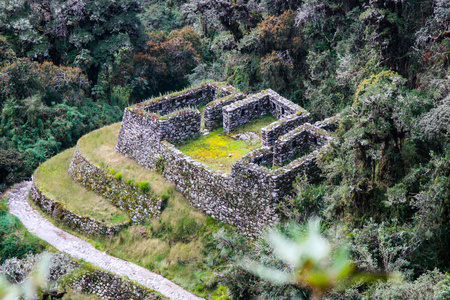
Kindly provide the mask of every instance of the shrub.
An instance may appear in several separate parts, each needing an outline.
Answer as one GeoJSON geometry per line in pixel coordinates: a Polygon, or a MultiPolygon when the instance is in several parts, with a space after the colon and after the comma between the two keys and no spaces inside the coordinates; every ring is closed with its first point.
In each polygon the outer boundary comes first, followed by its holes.
{"type": "Polygon", "coordinates": [[[150,190],[150,186],[149,182],[144,181],[137,183],[137,184],[140,190],[144,193],[146,193],[150,190]]]}
{"type": "Polygon", "coordinates": [[[165,167],[166,163],[166,159],[162,156],[161,156],[157,159],[156,164],[156,171],[161,174],[164,172],[165,167]]]}
{"type": "Polygon", "coordinates": [[[115,175],[116,179],[121,180],[122,179],[122,175],[120,172],[115,175]]]}
{"type": "Polygon", "coordinates": [[[30,253],[37,253],[42,251],[45,247],[43,242],[36,237],[27,232],[26,230],[16,217],[8,213],[7,208],[6,200],[2,200],[0,203],[0,265],[5,260],[14,257],[21,258],[30,253]]]}

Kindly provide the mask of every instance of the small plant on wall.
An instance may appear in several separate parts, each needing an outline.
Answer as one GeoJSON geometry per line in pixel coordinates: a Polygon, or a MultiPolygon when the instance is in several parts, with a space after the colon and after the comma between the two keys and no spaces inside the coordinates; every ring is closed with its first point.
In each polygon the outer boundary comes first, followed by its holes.
{"type": "Polygon", "coordinates": [[[156,171],[161,174],[164,172],[166,165],[166,161],[165,157],[161,156],[157,159],[156,164],[156,171]]]}

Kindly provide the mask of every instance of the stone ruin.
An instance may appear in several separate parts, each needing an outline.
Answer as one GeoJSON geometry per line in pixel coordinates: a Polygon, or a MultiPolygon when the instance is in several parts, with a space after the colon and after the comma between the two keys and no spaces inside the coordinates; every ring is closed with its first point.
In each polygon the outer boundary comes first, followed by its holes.
{"type": "Polygon", "coordinates": [[[311,125],[311,116],[306,110],[270,90],[247,96],[230,86],[223,83],[206,83],[201,86],[172,94],[148,100],[125,109],[117,144],[115,149],[148,169],[157,170],[169,181],[188,199],[190,203],[215,219],[231,224],[251,235],[256,235],[261,228],[278,222],[277,205],[293,192],[293,183],[300,176],[307,176],[310,181],[320,178],[320,172],[316,164],[317,157],[322,153],[331,137],[328,132],[336,129],[338,116],[311,125]],[[230,133],[236,128],[258,117],[269,114],[277,118],[277,121],[261,129],[261,137],[262,147],[248,154],[232,165],[230,174],[214,170],[182,153],[174,144],[201,136],[201,112],[195,108],[205,105],[203,112],[204,127],[210,131],[222,127],[225,133],[230,133]]]}

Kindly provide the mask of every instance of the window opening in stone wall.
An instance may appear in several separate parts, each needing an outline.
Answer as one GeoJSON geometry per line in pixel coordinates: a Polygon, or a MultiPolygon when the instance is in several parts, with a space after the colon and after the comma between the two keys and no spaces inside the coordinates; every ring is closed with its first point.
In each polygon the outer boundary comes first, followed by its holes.
{"type": "Polygon", "coordinates": [[[281,115],[284,116],[285,112],[284,107],[282,107],[281,110],[281,115]]]}
{"type": "Polygon", "coordinates": [[[241,115],[240,113],[241,117],[244,116],[245,112],[245,110],[241,110],[241,115]]]}

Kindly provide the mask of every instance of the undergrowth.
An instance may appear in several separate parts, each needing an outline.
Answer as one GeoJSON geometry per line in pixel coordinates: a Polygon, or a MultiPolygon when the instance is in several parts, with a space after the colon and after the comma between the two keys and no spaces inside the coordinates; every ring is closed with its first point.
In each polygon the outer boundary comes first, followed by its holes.
{"type": "Polygon", "coordinates": [[[9,213],[6,196],[0,200],[0,265],[7,259],[14,257],[21,258],[30,253],[40,253],[46,248],[47,244],[27,231],[26,229],[17,217],[9,213]]]}

